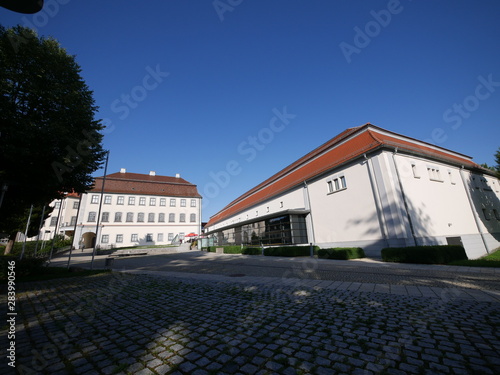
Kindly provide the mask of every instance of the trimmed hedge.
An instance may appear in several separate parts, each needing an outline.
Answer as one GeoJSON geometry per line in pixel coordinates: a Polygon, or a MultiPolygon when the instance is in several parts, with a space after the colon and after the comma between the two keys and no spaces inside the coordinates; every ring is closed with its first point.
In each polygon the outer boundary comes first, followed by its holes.
{"type": "Polygon", "coordinates": [[[347,260],[351,259],[364,258],[365,254],[363,249],[358,247],[353,248],[349,248],[333,248],[319,249],[317,252],[318,258],[325,259],[347,260]]]}
{"type": "Polygon", "coordinates": [[[410,263],[429,264],[447,264],[454,261],[464,260],[468,260],[465,250],[462,246],[454,245],[437,245],[435,246],[417,246],[396,248],[386,248],[382,249],[381,253],[383,261],[390,262],[410,263]]]}
{"type": "Polygon", "coordinates": [[[233,254],[254,255],[261,255],[262,251],[261,248],[251,247],[245,247],[241,248],[241,246],[237,245],[232,245],[230,246],[211,246],[207,248],[208,253],[209,252],[216,252],[216,248],[223,247],[224,251],[223,249],[224,254],[233,254]]]}
{"type": "MultiPolygon", "coordinates": [[[[310,256],[310,246],[285,246],[281,247],[264,248],[264,256],[278,256],[289,257],[306,256],[310,256]]],[[[319,250],[319,246],[313,246],[313,252],[315,253],[319,250]]]]}

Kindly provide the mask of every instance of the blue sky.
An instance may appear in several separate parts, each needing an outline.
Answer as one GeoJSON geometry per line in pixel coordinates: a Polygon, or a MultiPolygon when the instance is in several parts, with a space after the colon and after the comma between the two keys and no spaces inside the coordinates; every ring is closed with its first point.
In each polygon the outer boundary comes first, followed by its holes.
{"type": "Polygon", "coordinates": [[[6,27],[18,24],[37,28],[39,35],[54,36],[76,59],[100,109],[99,117],[106,120],[104,147],[110,150],[108,174],[124,169],[137,173],[177,174],[197,185],[204,198],[203,220],[207,220],[229,202],[292,162],[347,128],[369,123],[472,156],[476,162],[494,164],[494,154],[500,146],[500,22],[500,1],[463,0],[318,1],[210,0],[206,1],[152,0],[146,2],[46,0],[45,9],[36,15],[22,15],[0,8],[0,23],[6,27]]]}

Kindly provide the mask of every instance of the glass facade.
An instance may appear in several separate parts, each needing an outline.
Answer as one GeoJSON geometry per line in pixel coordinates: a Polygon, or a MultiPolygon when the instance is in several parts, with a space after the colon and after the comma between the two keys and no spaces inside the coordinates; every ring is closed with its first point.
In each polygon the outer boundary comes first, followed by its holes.
{"type": "Polygon", "coordinates": [[[305,218],[305,215],[289,215],[287,214],[235,227],[213,233],[209,236],[214,238],[215,245],[284,245],[307,244],[308,240],[305,218]]]}

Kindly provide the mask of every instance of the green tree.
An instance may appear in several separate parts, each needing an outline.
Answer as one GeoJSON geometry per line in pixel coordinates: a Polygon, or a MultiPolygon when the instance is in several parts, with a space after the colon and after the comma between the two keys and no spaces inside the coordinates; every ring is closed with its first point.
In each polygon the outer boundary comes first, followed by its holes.
{"type": "Polygon", "coordinates": [[[81,70],[74,57],[68,54],[55,39],[39,37],[33,30],[19,26],[7,29],[0,25],[0,194],[6,189],[0,209],[0,232],[9,233],[11,240],[6,253],[13,244],[13,237],[17,231],[23,231],[26,225],[26,213],[31,205],[41,207],[54,199],[60,198],[65,192],[84,192],[93,184],[92,173],[101,167],[105,154],[102,146],[101,121],[95,119],[96,108],[92,93],[80,75],[81,70]]]}
{"type": "Polygon", "coordinates": [[[497,173],[497,177],[500,178],[500,147],[495,154],[496,169],[497,173]]]}

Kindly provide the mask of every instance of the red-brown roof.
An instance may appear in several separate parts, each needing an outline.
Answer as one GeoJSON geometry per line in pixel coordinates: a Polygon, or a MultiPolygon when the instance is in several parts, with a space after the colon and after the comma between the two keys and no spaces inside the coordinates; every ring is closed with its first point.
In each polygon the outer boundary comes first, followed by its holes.
{"type": "MultiPolygon", "coordinates": [[[[123,173],[119,172],[107,175],[104,185],[104,192],[111,193],[136,194],[168,196],[202,198],[198,192],[196,185],[190,183],[183,178],[166,176],[140,174],[127,172],[123,173]]],[[[103,177],[96,177],[94,187],[90,190],[100,192],[102,188],[103,177]]]]}
{"type": "Polygon", "coordinates": [[[213,225],[246,209],[271,198],[331,169],[339,166],[368,152],[381,147],[392,147],[402,151],[423,155],[437,159],[472,168],[479,168],[477,164],[472,161],[470,157],[385,130],[368,123],[362,126],[348,129],[338,135],[247,192],[229,204],[219,212],[210,218],[207,226],[213,225]]]}

